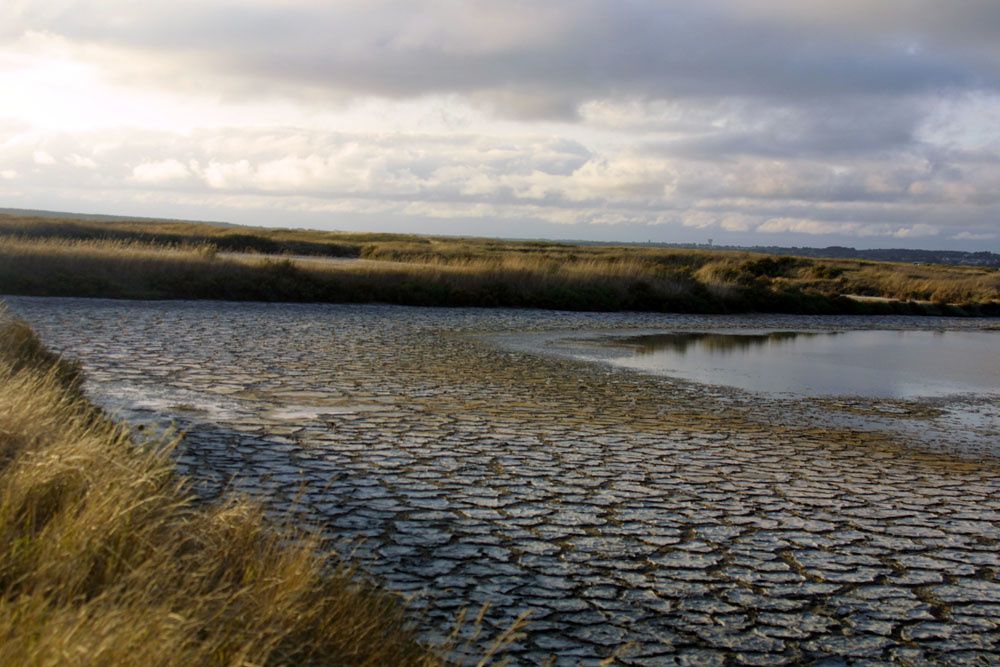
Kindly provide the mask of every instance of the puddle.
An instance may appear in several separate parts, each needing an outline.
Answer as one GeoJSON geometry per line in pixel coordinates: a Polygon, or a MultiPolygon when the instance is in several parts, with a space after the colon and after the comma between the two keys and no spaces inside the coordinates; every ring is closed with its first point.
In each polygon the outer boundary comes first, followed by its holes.
{"type": "MultiPolygon", "coordinates": [[[[744,390],[778,395],[807,396],[860,396],[880,398],[909,399],[1000,392],[1000,331],[933,331],[853,330],[830,332],[769,331],[761,332],[675,332],[634,336],[612,336],[588,340],[610,350],[610,354],[598,355],[605,361],[616,366],[666,375],[706,384],[730,386],[744,390]]],[[[594,358],[593,350],[579,348],[576,357],[594,358]]]]}

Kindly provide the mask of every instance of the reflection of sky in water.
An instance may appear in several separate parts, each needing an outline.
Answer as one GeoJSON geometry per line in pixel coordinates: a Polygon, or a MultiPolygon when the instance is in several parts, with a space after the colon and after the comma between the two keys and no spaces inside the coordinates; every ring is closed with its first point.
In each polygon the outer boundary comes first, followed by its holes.
{"type": "Polygon", "coordinates": [[[732,386],[746,390],[801,395],[852,395],[906,398],[967,393],[1000,392],[1000,333],[989,331],[902,331],[864,330],[829,333],[778,332],[759,334],[673,333],[614,339],[610,343],[632,353],[609,359],[615,365],[670,375],[699,382],[732,386]]]}

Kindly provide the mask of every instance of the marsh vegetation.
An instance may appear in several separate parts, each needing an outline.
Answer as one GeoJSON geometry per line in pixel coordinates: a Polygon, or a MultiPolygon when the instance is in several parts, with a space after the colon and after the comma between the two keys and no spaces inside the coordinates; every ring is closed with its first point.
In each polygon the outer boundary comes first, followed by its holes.
{"type": "Polygon", "coordinates": [[[789,257],[737,252],[497,240],[220,227],[190,223],[108,223],[0,216],[0,293],[152,299],[214,299],[315,302],[373,302],[434,306],[521,307],[595,311],[861,313],[989,314],[1000,312],[1000,271],[986,268],[918,265],[789,257]],[[369,261],[339,262],[307,261],[306,257],[351,258],[369,261]]]}

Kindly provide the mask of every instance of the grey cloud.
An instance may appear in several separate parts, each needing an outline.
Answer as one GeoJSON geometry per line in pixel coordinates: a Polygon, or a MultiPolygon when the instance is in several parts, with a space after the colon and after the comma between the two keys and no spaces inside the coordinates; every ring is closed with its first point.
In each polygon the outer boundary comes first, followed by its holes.
{"type": "Polygon", "coordinates": [[[997,50],[996,31],[1000,21],[1000,6],[993,0],[961,0],[944,4],[938,0],[815,0],[809,3],[798,0],[742,0],[734,5],[755,15],[781,15],[786,20],[829,29],[848,31],[853,34],[875,34],[905,40],[918,46],[924,42],[949,46],[960,45],[967,48],[987,50],[997,50]]]}
{"type": "Polygon", "coordinates": [[[689,131],[684,138],[650,144],[650,149],[675,157],[712,160],[725,159],[731,156],[752,155],[769,158],[818,157],[833,159],[862,154],[870,155],[913,148],[920,143],[917,135],[926,113],[926,101],[909,96],[899,97],[867,95],[782,106],[753,104],[744,109],[721,128],[706,124],[701,130],[689,131]]]}
{"type": "MultiPolygon", "coordinates": [[[[665,3],[652,0],[464,0],[222,1],[24,0],[0,5],[0,39],[13,44],[26,29],[62,35],[81,58],[101,58],[102,71],[125,82],[162,87],[180,99],[192,86],[217,97],[277,98],[319,110],[334,100],[373,96],[389,100],[433,96],[489,109],[516,122],[503,130],[517,136],[493,136],[477,111],[461,134],[420,134],[388,128],[380,135],[286,128],[201,130],[186,135],[119,130],[0,143],[0,192],[69,192],[116,201],[186,201],[241,210],[282,205],[304,214],[361,215],[478,221],[500,234],[506,223],[662,225],[674,230],[757,234],[898,235],[930,234],[979,242],[996,233],[1000,212],[1000,139],[987,121],[1000,100],[1000,5],[994,0],[815,0],[693,0],[665,3]],[[959,115],[948,115],[967,98],[979,100],[959,115]]],[[[28,136],[28,129],[0,119],[0,134],[28,136]]]]}
{"type": "MultiPolygon", "coordinates": [[[[302,87],[342,94],[373,94],[395,97],[455,92],[489,98],[501,109],[508,106],[514,114],[564,113],[589,99],[628,94],[657,98],[731,96],[791,98],[996,87],[1000,81],[1000,62],[990,56],[985,36],[971,38],[949,21],[912,23],[913,40],[926,46],[912,50],[888,25],[872,20],[870,31],[857,31],[849,21],[840,28],[800,21],[804,12],[766,12],[760,3],[731,0],[685,2],[569,0],[541,3],[477,0],[404,3],[381,0],[327,4],[272,2],[170,3],[79,0],[58,14],[24,15],[18,21],[22,28],[51,30],[75,39],[122,47],[184,64],[189,79],[208,74],[245,92],[281,89],[283,95],[302,87]]],[[[965,14],[977,8],[975,27],[997,19],[986,3],[972,2],[949,7],[948,13],[965,14]]],[[[809,3],[830,10],[831,3],[809,3]]]]}

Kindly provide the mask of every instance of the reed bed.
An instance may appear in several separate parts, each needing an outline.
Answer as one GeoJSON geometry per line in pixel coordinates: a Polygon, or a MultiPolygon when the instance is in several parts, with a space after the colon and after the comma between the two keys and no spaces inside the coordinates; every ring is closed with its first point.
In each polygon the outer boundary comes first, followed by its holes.
{"type": "Polygon", "coordinates": [[[329,233],[292,230],[261,230],[272,241],[287,237],[288,243],[340,244],[365,261],[323,261],[340,255],[307,254],[305,259],[292,254],[296,245],[280,246],[285,254],[229,253],[232,246],[206,242],[205,225],[171,223],[163,225],[107,224],[109,232],[133,235],[126,238],[96,236],[96,227],[69,222],[14,226],[0,219],[0,293],[125,298],[167,298],[326,302],[374,302],[432,306],[522,307],[605,311],[616,310],[720,312],[1000,314],[1000,270],[969,267],[935,266],[774,256],[743,252],[577,245],[556,243],[329,233]],[[167,231],[175,241],[156,240],[167,231]],[[26,234],[4,234],[17,229],[32,231],[26,234]]]}
{"type": "MultiPolygon", "coordinates": [[[[99,222],[35,216],[0,214],[0,235],[39,239],[95,240],[133,242],[171,246],[182,245],[193,246],[211,244],[223,251],[236,252],[281,253],[285,252],[306,255],[329,256],[358,256],[362,244],[351,234],[340,235],[302,230],[272,230],[257,228],[251,230],[247,228],[175,221],[139,221],[123,220],[99,222]]],[[[384,237],[363,235],[365,240],[378,240],[384,237]]]]}
{"type": "MultiPolygon", "coordinates": [[[[350,571],[322,554],[317,539],[271,524],[255,504],[238,498],[212,505],[194,503],[184,480],[175,476],[169,456],[171,439],[135,442],[126,427],[109,421],[80,394],[80,368],[47,351],[25,324],[0,311],[0,665],[39,665],[243,666],[256,665],[440,665],[443,660],[417,643],[398,598],[357,580],[350,571]]],[[[144,257],[143,250],[132,248],[133,260],[144,257]]]]}
{"type": "Polygon", "coordinates": [[[652,275],[636,263],[625,261],[608,264],[566,263],[544,258],[509,257],[471,260],[460,263],[437,261],[421,263],[373,262],[309,262],[250,256],[239,260],[216,256],[209,248],[162,247],[138,242],[47,240],[0,237],[0,292],[14,294],[160,299],[172,298],[331,302],[374,302],[437,306],[532,307],[580,310],[716,310],[729,308],[696,282],[677,275],[652,275]]]}

